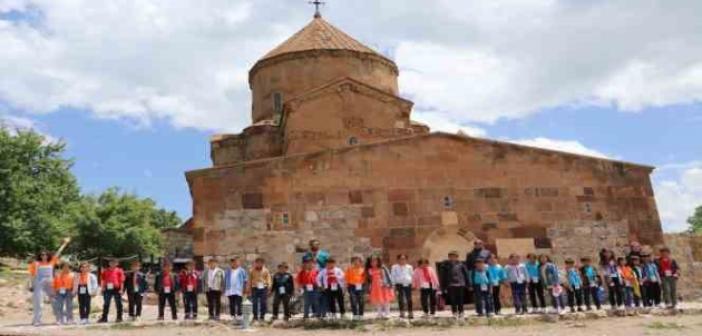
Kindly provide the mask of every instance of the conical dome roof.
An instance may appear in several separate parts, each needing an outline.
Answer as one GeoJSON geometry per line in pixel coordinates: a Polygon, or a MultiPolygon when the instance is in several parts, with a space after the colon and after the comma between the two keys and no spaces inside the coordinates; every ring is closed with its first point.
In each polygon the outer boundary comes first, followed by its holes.
{"type": "Polygon", "coordinates": [[[311,22],[280,45],[262,57],[260,61],[266,60],[280,55],[304,51],[319,50],[346,50],[372,54],[383,58],[391,62],[392,61],[356,40],[320,17],[315,17],[311,22]]]}

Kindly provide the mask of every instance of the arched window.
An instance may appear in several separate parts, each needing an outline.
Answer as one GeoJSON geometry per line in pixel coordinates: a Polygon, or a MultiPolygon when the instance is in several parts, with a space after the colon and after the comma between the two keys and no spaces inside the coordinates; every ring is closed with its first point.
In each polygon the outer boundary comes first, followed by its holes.
{"type": "Polygon", "coordinates": [[[354,137],[350,137],[348,140],[348,144],[351,146],[358,145],[359,143],[359,142],[358,138],[354,137]]]}

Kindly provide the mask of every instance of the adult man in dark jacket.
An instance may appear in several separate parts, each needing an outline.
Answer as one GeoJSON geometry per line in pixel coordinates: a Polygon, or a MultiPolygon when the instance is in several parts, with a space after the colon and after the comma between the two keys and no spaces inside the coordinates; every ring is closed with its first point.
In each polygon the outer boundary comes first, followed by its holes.
{"type": "Polygon", "coordinates": [[[485,260],[489,260],[491,253],[489,250],[484,248],[484,244],[482,240],[476,239],[474,242],[474,249],[466,255],[466,259],[465,263],[468,270],[471,271],[474,269],[476,261],[479,259],[485,260]]]}

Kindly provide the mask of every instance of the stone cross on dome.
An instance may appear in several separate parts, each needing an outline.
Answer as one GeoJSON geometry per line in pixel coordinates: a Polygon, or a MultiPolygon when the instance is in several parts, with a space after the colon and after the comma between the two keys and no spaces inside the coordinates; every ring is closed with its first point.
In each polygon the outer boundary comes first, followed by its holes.
{"type": "Polygon", "coordinates": [[[309,4],[313,4],[315,7],[315,11],[314,18],[321,18],[320,6],[325,4],[326,3],[325,1],[315,0],[313,1],[309,1],[309,4]]]}

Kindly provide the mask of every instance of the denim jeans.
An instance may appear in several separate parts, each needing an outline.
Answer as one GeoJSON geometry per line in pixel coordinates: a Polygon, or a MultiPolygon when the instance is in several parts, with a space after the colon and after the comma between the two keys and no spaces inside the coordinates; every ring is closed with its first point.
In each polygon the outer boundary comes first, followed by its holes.
{"type": "Polygon", "coordinates": [[[261,289],[255,288],[252,293],[253,316],[254,320],[263,320],[267,312],[267,305],[268,289],[266,288],[261,289]]]}
{"type": "Polygon", "coordinates": [[[473,290],[475,297],[475,305],[477,314],[480,315],[486,314],[487,315],[491,315],[493,311],[493,301],[489,284],[483,291],[480,285],[476,285],[473,290]]]}
{"type": "Polygon", "coordinates": [[[357,290],[352,284],[348,289],[351,306],[352,314],[355,316],[363,316],[364,312],[364,299],[363,295],[364,293],[363,289],[357,290]]]}
{"type": "Polygon", "coordinates": [[[304,303],[303,302],[304,308],[304,318],[308,318],[311,312],[315,317],[320,317],[321,315],[318,304],[319,302],[319,293],[313,290],[309,291],[305,290],[303,297],[304,303]]]}
{"type": "Polygon", "coordinates": [[[518,313],[522,312],[526,313],[528,304],[526,298],[526,283],[517,283],[515,282],[510,284],[512,293],[513,303],[516,312],[518,313]]]}
{"type": "Polygon", "coordinates": [[[627,308],[632,307],[634,302],[634,297],[633,288],[629,286],[624,286],[623,289],[624,299],[624,303],[627,308]]]}
{"type": "Polygon", "coordinates": [[[62,323],[68,323],[73,321],[73,295],[68,292],[64,294],[56,293],[53,303],[54,305],[54,310],[56,317],[57,322],[62,323]]]}
{"type": "Polygon", "coordinates": [[[402,285],[396,285],[395,287],[397,295],[397,298],[401,315],[405,315],[404,314],[406,310],[411,316],[413,311],[412,292],[412,286],[410,285],[406,286],[402,285]]]}

